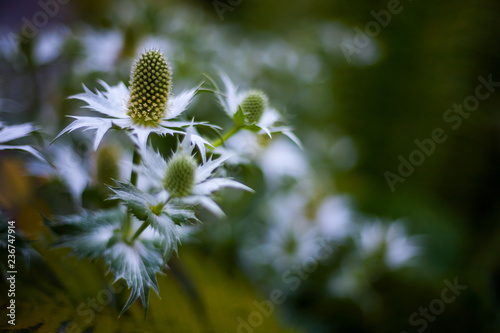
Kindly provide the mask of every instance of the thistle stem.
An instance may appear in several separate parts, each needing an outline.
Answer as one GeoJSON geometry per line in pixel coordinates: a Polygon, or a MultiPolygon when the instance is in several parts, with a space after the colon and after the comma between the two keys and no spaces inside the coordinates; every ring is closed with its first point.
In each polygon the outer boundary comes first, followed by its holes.
{"type": "Polygon", "coordinates": [[[220,138],[212,144],[214,148],[219,146],[221,145],[231,137],[239,131],[242,127],[237,125],[234,126],[234,127],[230,129],[227,133],[224,134],[222,138],[220,138]]]}
{"type": "Polygon", "coordinates": [[[150,224],[148,221],[145,221],[134,234],[130,240],[129,243],[133,243],[140,235],[150,224]]]}
{"type": "MultiPolygon", "coordinates": [[[[133,166],[136,166],[139,165],[140,161],[141,161],[141,157],[139,153],[137,148],[134,149],[133,158],[133,166]]],[[[132,166],[132,169],[130,179],[131,184],[135,186],[137,183],[138,175],[136,170],[132,166]]]]}
{"type": "MultiPolygon", "coordinates": [[[[137,171],[134,167],[140,164],[141,158],[137,148],[134,148],[133,158],[133,164],[130,179],[131,184],[135,186],[137,183],[138,176],[137,171]]],[[[132,221],[132,217],[130,213],[128,213],[125,219],[124,225],[123,228],[123,235],[124,239],[128,238],[129,234],[130,234],[132,221]]]]}
{"type": "MultiPolygon", "coordinates": [[[[146,221],[144,221],[141,226],[137,230],[128,242],[130,243],[128,244],[132,244],[140,235],[150,224],[150,222],[146,221]]],[[[167,198],[164,203],[159,203],[155,208],[159,210],[161,212],[161,211],[165,205],[169,202],[172,197],[167,198]]],[[[158,215],[161,214],[159,213],[153,212],[158,215]]]]}

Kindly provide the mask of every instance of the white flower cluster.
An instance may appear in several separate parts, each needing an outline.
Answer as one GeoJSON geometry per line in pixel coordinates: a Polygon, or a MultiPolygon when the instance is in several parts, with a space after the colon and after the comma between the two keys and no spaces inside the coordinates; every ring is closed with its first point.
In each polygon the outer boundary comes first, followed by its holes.
{"type": "Polygon", "coordinates": [[[268,98],[262,91],[252,90],[238,93],[236,88],[225,74],[220,74],[226,90],[221,92],[214,80],[208,77],[214,88],[206,88],[201,85],[176,95],[172,93],[172,68],[162,53],[154,49],[143,52],[133,66],[129,88],[123,82],[113,87],[101,81],[105,91],[93,93],[84,87],[85,92],[71,97],[85,102],[95,116],[71,116],[75,119],[56,138],[77,129],[94,130],[93,147],[97,151],[106,133],[112,128],[127,134],[134,147],[130,179],[119,178],[120,168],[113,166],[115,154],[107,153],[100,159],[103,171],[99,173],[101,179],[115,179],[115,185],[110,187],[109,200],[118,200],[125,209],[117,208],[60,218],[58,222],[47,222],[56,233],[66,225],[72,225],[72,234],[61,232],[58,245],[72,247],[76,256],[93,258],[102,257],[109,266],[116,279],[124,279],[132,290],[124,311],[139,297],[146,308],[150,286],[158,293],[156,273],[161,272],[166,265],[172,253],[176,252],[184,228],[199,221],[195,214],[195,207],[202,207],[218,216],[223,216],[224,212],[212,197],[212,193],[223,188],[232,188],[253,192],[250,188],[232,179],[222,176],[224,165],[231,157],[244,156],[237,147],[225,143],[238,133],[246,132],[255,136],[283,133],[300,147],[301,143],[290,127],[281,125],[282,120],[278,111],[270,107],[268,98]],[[214,140],[199,135],[195,127],[203,126],[216,131],[222,128],[206,123],[187,119],[182,115],[195,95],[202,92],[214,93],[225,112],[233,119],[234,126],[214,140]],[[153,149],[147,140],[152,133],[175,136],[181,139],[175,152],[166,157],[153,149]]]}

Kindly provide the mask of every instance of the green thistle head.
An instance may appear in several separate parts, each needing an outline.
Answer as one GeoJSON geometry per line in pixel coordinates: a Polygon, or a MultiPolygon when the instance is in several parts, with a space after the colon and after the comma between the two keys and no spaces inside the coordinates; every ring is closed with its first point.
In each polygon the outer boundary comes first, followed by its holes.
{"type": "Polygon", "coordinates": [[[197,165],[194,159],[191,155],[183,154],[177,154],[172,157],[168,164],[168,168],[165,175],[164,184],[165,189],[169,192],[172,197],[185,197],[192,193],[195,180],[195,173],[197,165]]]}
{"type": "Polygon", "coordinates": [[[259,90],[250,90],[243,99],[240,105],[245,115],[245,119],[246,123],[250,125],[255,124],[259,121],[264,111],[268,106],[268,99],[265,93],[259,90]]]}
{"type": "Polygon", "coordinates": [[[131,72],[130,89],[130,98],[128,104],[128,110],[127,114],[131,117],[134,123],[152,127],[157,126],[166,113],[168,99],[170,95],[172,86],[172,71],[165,57],[159,51],[153,50],[142,53],[134,65],[131,72]]]}

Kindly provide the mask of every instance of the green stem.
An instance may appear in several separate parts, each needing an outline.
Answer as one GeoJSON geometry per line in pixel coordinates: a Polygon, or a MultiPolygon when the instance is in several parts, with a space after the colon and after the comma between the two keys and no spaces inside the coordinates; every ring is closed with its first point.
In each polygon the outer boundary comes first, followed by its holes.
{"type": "MultiPolygon", "coordinates": [[[[133,158],[133,166],[135,166],[139,165],[140,161],[141,161],[141,157],[139,153],[137,148],[134,149],[133,158]]],[[[131,184],[135,186],[136,184],[137,186],[137,181],[138,175],[136,170],[132,167],[131,175],[130,180],[131,184]]]]}
{"type": "Polygon", "coordinates": [[[237,125],[236,125],[226,133],[224,134],[222,138],[220,138],[212,144],[214,148],[220,146],[232,136],[238,132],[242,127],[237,125]]]}
{"type": "Polygon", "coordinates": [[[140,235],[150,224],[149,222],[145,221],[134,234],[130,240],[129,243],[132,244],[140,235]]]}
{"type": "MultiPolygon", "coordinates": [[[[150,224],[149,222],[145,221],[144,221],[142,225],[139,228],[134,234],[128,242],[130,244],[132,244],[140,235],[150,224]]],[[[153,213],[157,214],[158,216],[161,212],[164,206],[170,201],[171,197],[169,197],[165,202],[161,202],[156,206],[153,209],[153,213]]]]}
{"type": "MultiPolygon", "coordinates": [[[[137,148],[134,148],[133,159],[133,164],[130,179],[131,184],[135,186],[137,185],[138,174],[134,167],[140,164],[141,158],[137,148]]],[[[125,222],[123,228],[123,234],[124,240],[128,238],[131,231],[132,221],[132,217],[130,213],[128,213],[125,219],[125,222]]]]}

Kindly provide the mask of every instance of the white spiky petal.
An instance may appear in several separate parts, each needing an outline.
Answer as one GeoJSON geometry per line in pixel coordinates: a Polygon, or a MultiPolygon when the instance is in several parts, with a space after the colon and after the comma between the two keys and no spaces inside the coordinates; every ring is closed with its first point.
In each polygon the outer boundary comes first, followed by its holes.
{"type": "MultiPolygon", "coordinates": [[[[114,126],[127,130],[134,143],[142,149],[146,148],[148,138],[151,133],[155,133],[162,135],[184,134],[183,128],[189,126],[192,122],[175,120],[186,110],[200,86],[185,91],[176,96],[172,96],[168,101],[167,105],[166,116],[159,122],[158,126],[146,126],[134,123],[127,113],[127,102],[130,97],[130,93],[126,86],[121,82],[115,86],[110,86],[102,80],[98,81],[104,88],[103,92],[97,90],[96,93],[91,92],[87,87],[83,86],[85,92],[69,98],[82,100],[88,104],[84,107],[101,114],[103,116],[71,116],[75,120],[59,133],[55,140],[63,134],[71,132],[77,129],[92,130],[96,131],[93,146],[94,150],[96,150],[107,131],[114,126]]],[[[198,135],[193,134],[191,138],[196,145],[209,145],[209,143],[198,135]]],[[[199,125],[205,123],[193,123],[199,125]]]]}
{"type": "MultiPolygon", "coordinates": [[[[4,123],[0,122],[0,143],[4,143],[24,137],[36,130],[38,129],[30,123],[21,124],[17,125],[6,126],[4,123]]],[[[45,158],[36,150],[32,147],[27,145],[12,145],[2,144],[0,146],[0,150],[19,150],[31,153],[33,155],[39,159],[45,162],[45,158]]]]}

